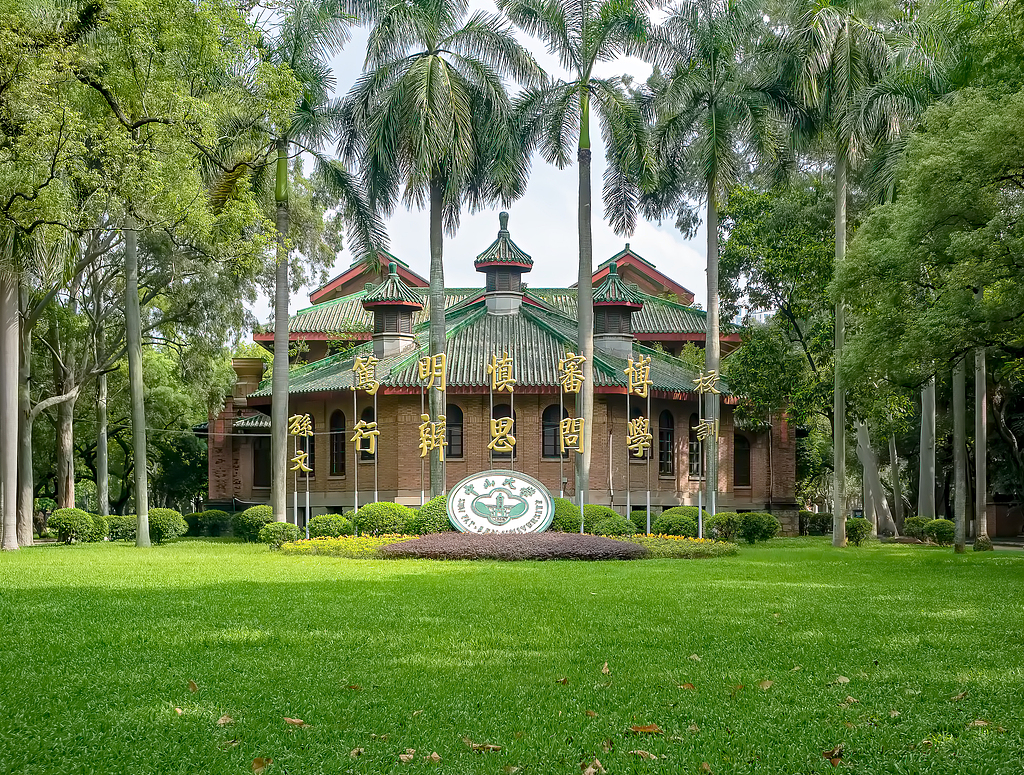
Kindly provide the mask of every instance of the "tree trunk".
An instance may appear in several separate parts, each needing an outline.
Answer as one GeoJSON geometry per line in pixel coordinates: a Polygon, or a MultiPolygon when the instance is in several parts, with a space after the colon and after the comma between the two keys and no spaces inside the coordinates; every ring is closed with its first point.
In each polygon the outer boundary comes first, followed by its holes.
{"type": "MultiPolygon", "coordinates": [[[[842,300],[837,300],[835,308],[834,391],[833,443],[834,447],[834,516],[833,545],[837,547],[846,546],[846,498],[845,485],[846,463],[845,428],[845,390],[842,379],[841,358],[845,335],[845,314],[842,300]]],[[[835,267],[837,272],[845,260],[847,227],[847,186],[846,182],[847,162],[844,152],[838,152],[836,158],[835,185],[835,267]]]]}
{"type": "Polygon", "coordinates": [[[975,489],[976,505],[976,539],[988,539],[987,526],[987,371],[985,347],[978,347],[976,352],[975,395],[975,431],[976,485],[975,489]]]}
{"type": "Polygon", "coordinates": [[[19,304],[21,315],[21,323],[19,335],[18,396],[18,417],[19,421],[18,456],[17,532],[19,545],[26,546],[33,543],[34,491],[34,480],[32,438],[34,416],[31,410],[30,379],[31,375],[31,346],[32,328],[24,322],[28,319],[30,300],[28,284],[22,281],[19,288],[19,304]]]}
{"type": "Polygon", "coordinates": [[[922,388],[922,412],[921,416],[918,515],[929,520],[936,517],[935,501],[936,489],[936,464],[935,431],[936,409],[935,401],[936,381],[933,375],[922,388]]]}
{"type": "Polygon", "coordinates": [[[287,522],[287,422],[289,414],[289,320],[288,316],[289,296],[289,253],[286,242],[290,223],[288,165],[288,142],[280,139],[277,143],[277,156],[275,196],[278,243],[276,257],[274,343],[272,385],[272,409],[271,413],[272,435],[272,487],[271,498],[275,521],[287,522]]]}
{"type": "MultiPolygon", "coordinates": [[[[435,173],[430,182],[429,223],[429,244],[430,252],[429,285],[430,308],[429,315],[429,352],[432,357],[446,352],[446,323],[443,248],[442,213],[445,188],[445,181],[440,174],[435,173]]],[[[446,484],[443,479],[444,468],[438,449],[429,453],[429,477],[431,498],[444,494],[446,484]]],[[[429,410],[431,421],[437,422],[439,416],[445,413],[444,399],[446,395],[432,387],[429,391],[429,410]]]]}
{"type": "Polygon", "coordinates": [[[890,433],[889,438],[889,452],[890,474],[892,482],[893,496],[894,500],[892,517],[898,530],[902,530],[904,520],[902,496],[902,487],[900,478],[899,461],[896,444],[896,438],[894,433],[890,433]]]}
{"type": "Polygon", "coordinates": [[[0,508],[3,530],[0,546],[3,550],[18,550],[17,519],[17,487],[18,465],[17,453],[18,421],[18,336],[19,328],[17,282],[12,272],[0,269],[0,508]]]}
{"type": "Polygon", "coordinates": [[[138,283],[138,269],[137,232],[134,217],[129,215],[126,219],[124,231],[126,276],[126,297],[125,316],[127,352],[129,364],[129,389],[130,395],[137,522],[137,532],[136,545],[140,547],[150,547],[148,516],[148,479],[146,422],[142,365],[141,320],[138,283]]]}
{"type": "Polygon", "coordinates": [[[869,429],[866,423],[857,420],[857,454],[862,466],[865,488],[865,492],[870,503],[872,518],[872,535],[897,535],[896,526],[889,508],[881,482],[878,459],[877,455],[871,446],[869,429]]]}
{"type": "Polygon", "coordinates": [[[967,488],[966,455],[966,411],[965,360],[962,356],[954,365],[953,380],[953,404],[954,422],[953,449],[954,465],[954,494],[955,548],[956,553],[965,552],[966,532],[967,488]]]}
{"type": "MultiPolygon", "coordinates": [[[[74,469],[75,468],[74,445],[73,441],[75,400],[68,400],[57,405],[57,417],[55,431],[56,454],[57,500],[57,508],[74,508],[76,502],[74,469]]],[[[59,383],[58,391],[66,393],[66,383],[59,383]]]]}
{"type": "Polygon", "coordinates": [[[107,406],[107,375],[101,372],[98,377],[96,416],[97,425],[96,472],[96,483],[99,514],[104,517],[109,515],[109,478],[108,445],[107,433],[108,429],[107,406]]]}
{"type": "Polygon", "coordinates": [[[590,502],[589,484],[592,448],[594,408],[594,372],[593,363],[594,349],[593,272],[591,164],[592,158],[589,128],[589,95],[584,89],[581,93],[581,127],[578,154],[579,178],[578,205],[579,266],[578,271],[578,342],[579,352],[585,359],[583,365],[584,382],[577,396],[577,416],[583,419],[582,452],[576,456],[577,468],[577,493],[581,495],[585,504],[590,502]]]}
{"type": "MultiPolygon", "coordinates": [[[[717,373],[720,367],[719,307],[719,259],[718,218],[716,196],[716,182],[710,179],[707,183],[707,273],[707,301],[705,363],[705,371],[717,373]]],[[[709,515],[717,514],[718,470],[718,431],[717,422],[719,418],[720,394],[708,391],[705,395],[705,419],[712,423],[715,430],[706,438],[705,447],[707,456],[706,473],[707,511],[709,515]]]]}

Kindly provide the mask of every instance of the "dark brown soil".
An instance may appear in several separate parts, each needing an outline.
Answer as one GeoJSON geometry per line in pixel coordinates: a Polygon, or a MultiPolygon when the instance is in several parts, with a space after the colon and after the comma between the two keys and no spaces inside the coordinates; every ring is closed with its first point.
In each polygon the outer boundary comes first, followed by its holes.
{"type": "Polygon", "coordinates": [[[528,560],[574,559],[579,560],[627,560],[644,558],[648,553],[647,548],[634,544],[597,536],[555,532],[524,534],[469,534],[445,532],[388,545],[378,549],[381,556],[391,558],[422,558],[446,560],[465,559],[528,560]]]}

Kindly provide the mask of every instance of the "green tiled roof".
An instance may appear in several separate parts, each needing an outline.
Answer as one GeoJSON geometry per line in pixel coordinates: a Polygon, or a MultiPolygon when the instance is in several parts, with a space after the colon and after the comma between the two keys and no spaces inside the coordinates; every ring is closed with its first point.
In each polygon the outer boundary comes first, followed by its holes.
{"type": "Polygon", "coordinates": [[[389,305],[423,308],[422,294],[418,294],[397,275],[397,266],[395,262],[390,262],[388,275],[380,285],[364,295],[362,302],[363,307],[375,305],[389,305]]]}
{"type": "Polygon", "coordinates": [[[499,214],[500,228],[496,240],[484,251],[478,255],[474,263],[478,268],[490,265],[499,264],[523,267],[527,272],[533,264],[532,258],[518,247],[511,239],[507,226],[509,215],[506,211],[499,214]]]}
{"type": "Polygon", "coordinates": [[[593,303],[600,305],[618,305],[638,308],[642,306],[644,302],[638,290],[626,284],[617,273],[617,264],[613,261],[609,266],[609,273],[601,284],[593,292],[593,303]]]}

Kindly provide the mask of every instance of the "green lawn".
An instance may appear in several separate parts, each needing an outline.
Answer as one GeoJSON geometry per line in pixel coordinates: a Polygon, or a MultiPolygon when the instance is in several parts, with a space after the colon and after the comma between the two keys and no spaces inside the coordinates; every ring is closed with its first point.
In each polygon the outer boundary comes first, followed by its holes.
{"type": "Polygon", "coordinates": [[[839,770],[862,773],[1022,773],[1024,755],[1024,552],[955,555],[948,549],[877,545],[835,551],[821,539],[779,540],[718,560],[593,563],[497,563],[357,560],[280,556],[260,546],[190,540],[142,551],[123,544],[36,547],[0,557],[0,767],[2,773],[251,773],[254,757],[273,758],[265,775],[328,773],[580,773],[580,764],[598,758],[610,773],[701,773],[704,761],[714,773],[822,773],[835,771],[822,752],[843,744],[839,770]],[[462,738],[502,746],[499,752],[472,752],[462,738]],[[637,737],[628,727],[656,724],[664,734],[637,737]],[[417,751],[411,764],[398,761],[408,748],[417,751]],[[284,717],[303,719],[307,727],[289,726],[284,717]],[[438,752],[440,765],[421,758],[438,752]],[[629,752],[650,751],[655,761],[629,752]]]}

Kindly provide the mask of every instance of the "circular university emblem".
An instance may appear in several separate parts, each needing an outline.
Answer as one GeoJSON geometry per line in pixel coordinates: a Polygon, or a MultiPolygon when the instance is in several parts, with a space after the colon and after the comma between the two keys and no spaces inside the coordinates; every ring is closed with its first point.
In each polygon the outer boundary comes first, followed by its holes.
{"type": "Polygon", "coordinates": [[[475,474],[464,479],[450,490],[447,500],[447,508],[449,519],[456,529],[462,532],[483,533],[516,533],[543,532],[550,524],[554,515],[553,499],[545,486],[529,475],[507,470],[493,470],[475,474]]]}

